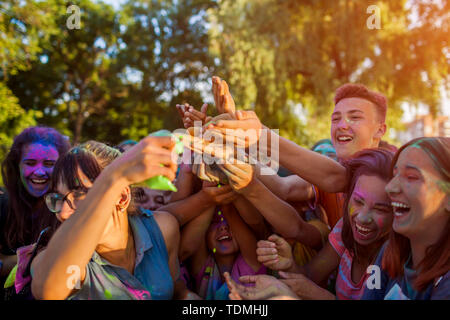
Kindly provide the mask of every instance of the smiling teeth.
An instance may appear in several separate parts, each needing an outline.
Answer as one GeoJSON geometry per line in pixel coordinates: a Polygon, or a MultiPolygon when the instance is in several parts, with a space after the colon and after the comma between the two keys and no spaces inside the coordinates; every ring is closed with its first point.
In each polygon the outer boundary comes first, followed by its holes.
{"type": "Polygon", "coordinates": [[[229,239],[229,236],[223,236],[219,238],[218,241],[225,240],[225,239],[229,239]]]}
{"type": "Polygon", "coordinates": [[[373,230],[369,229],[359,226],[357,223],[356,225],[357,229],[360,231],[366,232],[370,232],[373,230]]]}
{"type": "Polygon", "coordinates": [[[402,208],[409,209],[410,207],[402,203],[396,202],[392,202],[391,205],[396,208],[402,208]]]}
{"type": "Polygon", "coordinates": [[[338,141],[349,141],[353,139],[350,137],[338,137],[338,141]]]}
{"type": "Polygon", "coordinates": [[[48,181],[44,179],[32,179],[31,181],[34,183],[41,184],[45,183],[48,181]]]}

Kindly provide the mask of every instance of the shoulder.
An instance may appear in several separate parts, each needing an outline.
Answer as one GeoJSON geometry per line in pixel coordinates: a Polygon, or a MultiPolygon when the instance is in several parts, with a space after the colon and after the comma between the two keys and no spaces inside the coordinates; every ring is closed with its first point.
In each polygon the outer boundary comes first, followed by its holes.
{"type": "Polygon", "coordinates": [[[167,248],[171,248],[175,245],[177,245],[179,240],[180,234],[179,229],[180,227],[177,219],[171,214],[165,211],[154,211],[153,213],[155,220],[159,227],[164,238],[167,248]]]}
{"type": "Polygon", "coordinates": [[[160,227],[161,231],[166,230],[169,232],[171,232],[179,230],[179,224],[177,220],[173,215],[168,212],[164,211],[154,211],[153,213],[156,221],[160,227]]]}
{"type": "Polygon", "coordinates": [[[345,250],[345,246],[342,240],[342,234],[343,218],[341,218],[336,224],[330,233],[329,232],[328,239],[330,244],[341,257],[344,254],[345,250]]]}

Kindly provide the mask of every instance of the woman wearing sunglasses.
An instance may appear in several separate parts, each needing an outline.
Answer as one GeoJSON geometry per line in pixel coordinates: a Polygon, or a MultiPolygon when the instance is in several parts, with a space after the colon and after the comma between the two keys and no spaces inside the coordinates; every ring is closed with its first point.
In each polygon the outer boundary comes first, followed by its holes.
{"type": "Polygon", "coordinates": [[[99,142],[91,141],[72,149],[56,163],[53,178],[54,193],[46,195],[46,204],[62,223],[50,241],[46,249],[36,256],[31,266],[32,282],[32,293],[36,299],[162,299],[185,298],[188,293],[179,277],[179,265],[177,259],[179,236],[179,227],[175,218],[167,213],[134,209],[130,185],[140,182],[157,175],[163,175],[172,180],[175,178],[176,164],[171,155],[174,144],[170,137],[147,137],[122,156],[120,152],[99,142]]]}

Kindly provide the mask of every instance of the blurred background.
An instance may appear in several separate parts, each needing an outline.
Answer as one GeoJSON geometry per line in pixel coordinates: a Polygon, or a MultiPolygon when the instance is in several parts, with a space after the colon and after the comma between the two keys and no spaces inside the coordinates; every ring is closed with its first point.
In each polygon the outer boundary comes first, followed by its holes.
{"type": "Polygon", "coordinates": [[[398,146],[417,136],[450,136],[450,0],[393,0],[375,1],[353,0],[143,0],[124,1],[1,0],[0,8],[0,162],[16,136],[24,127],[39,124],[55,127],[76,143],[92,139],[114,144],[126,139],[139,139],[151,132],[162,128],[173,130],[182,126],[174,104],[187,102],[199,108],[203,101],[213,103],[210,91],[212,74],[228,81],[238,109],[254,109],[267,126],[280,129],[280,133],[306,147],[323,138],[328,138],[334,91],[339,86],[348,82],[359,82],[386,95],[389,100],[387,141],[398,146]],[[73,13],[66,10],[72,4],[80,9],[80,29],[69,29],[67,23],[73,13]],[[376,28],[368,28],[376,21],[368,7],[376,4],[380,25],[376,28]]]}

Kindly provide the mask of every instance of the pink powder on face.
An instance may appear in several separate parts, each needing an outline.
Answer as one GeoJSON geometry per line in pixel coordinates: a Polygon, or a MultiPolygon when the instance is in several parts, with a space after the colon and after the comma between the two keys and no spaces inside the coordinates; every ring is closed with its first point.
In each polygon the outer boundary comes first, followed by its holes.
{"type": "Polygon", "coordinates": [[[22,157],[19,166],[21,180],[27,191],[34,197],[41,197],[47,192],[50,185],[51,173],[52,175],[54,164],[59,156],[58,152],[54,146],[50,145],[44,145],[40,143],[33,143],[23,147],[22,157]],[[46,181],[43,183],[33,183],[33,180],[46,181]]]}

